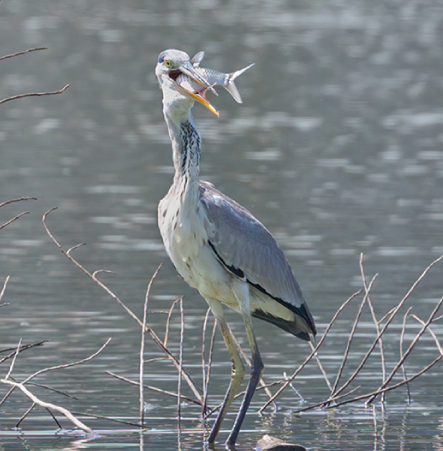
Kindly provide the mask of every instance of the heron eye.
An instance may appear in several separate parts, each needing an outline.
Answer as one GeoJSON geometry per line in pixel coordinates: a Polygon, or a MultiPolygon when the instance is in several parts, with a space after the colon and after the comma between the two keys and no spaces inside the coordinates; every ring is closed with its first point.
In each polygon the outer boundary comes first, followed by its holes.
{"type": "Polygon", "coordinates": [[[172,62],[170,60],[166,60],[165,62],[164,60],[164,64],[167,65],[165,66],[169,68],[172,67],[172,62]]]}

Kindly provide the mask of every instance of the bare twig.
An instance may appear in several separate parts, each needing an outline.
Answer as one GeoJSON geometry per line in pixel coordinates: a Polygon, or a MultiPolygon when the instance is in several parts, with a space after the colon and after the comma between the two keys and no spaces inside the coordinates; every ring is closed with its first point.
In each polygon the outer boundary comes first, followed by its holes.
{"type": "Polygon", "coordinates": [[[21,217],[27,214],[29,214],[30,213],[26,211],[19,214],[10,220],[0,226],[0,230],[1,230],[15,221],[21,217]]]}
{"type": "MultiPolygon", "coordinates": [[[[329,379],[325,370],[318,356],[318,355],[317,351],[314,355],[315,360],[316,358],[317,364],[321,372],[330,391],[332,392],[332,387],[330,383],[329,379]]],[[[310,340],[309,344],[311,348],[311,351],[314,351],[315,348],[312,342],[310,340]]],[[[287,380],[287,378],[285,375],[285,379],[287,380]]]]}
{"type": "Polygon", "coordinates": [[[163,343],[166,348],[168,340],[169,337],[170,321],[174,307],[179,302],[180,298],[179,298],[174,301],[169,310],[166,322],[165,333],[165,337],[163,343]]]}
{"type": "MultiPolygon", "coordinates": [[[[366,285],[366,279],[363,266],[363,253],[361,253],[359,262],[361,274],[362,279],[365,291],[367,294],[367,301],[370,311],[376,330],[377,336],[380,331],[379,327],[379,323],[377,320],[372,303],[370,298],[369,293],[370,288],[366,285]]],[[[380,354],[382,370],[382,381],[384,381],[386,376],[386,368],[385,363],[383,342],[381,337],[379,341],[380,354]]]]}
{"type": "Polygon", "coordinates": [[[38,92],[28,93],[21,94],[2,99],[0,100],[0,104],[2,104],[12,100],[15,100],[27,97],[44,96],[60,94],[64,92],[70,85],[68,84],[61,89],[57,91],[38,92]]]}
{"type": "Polygon", "coordinates": [[[33,197],[26,196],[28,197],[23,197],[15,199],[13,199],[6,201],[2,203],[0,203],[0,208],[6,205],[17,202],[31,200],[37,200],[37,198],[33,197]]]}
{"type": "MultiPolygon", "coordinates": [[[[177,398],[179,394],[172,392],[168,391],[144,384],[144,388],[146,388],[149,390],[169,396],[177,398]]],[[[105,373],[113,377],[128,383],[134,385],[138,386],[139,384],[140,383],[116,374],[110,371],[105,371],[105,373]]],[[[182,395],[181,396],[182,399],[194,404],[201,406],[202,404],[201,402],[195,399],[182,395]]]]}
{"type": "Polygon", "coordinates": [[[36,48],[32,48],[22,51],[0,57],[0,61],[6,59],[15,57],[21,55],[36,51],[42,50],[46,50],[48,48],[44,47],[38,47],[36,48]]]}
{"type": "Polygon", "coordinates": [[[141,334],[140,357],[140,413],[140,425],[143,426],[144,422],[144,397],[143,390],[144,368],[144,357],[145,337],[146,325],[148,310],[148,306],[149,296],[152,284],[158,273],[162,265],[160,264],[155,272],[151,278],[147,288],[144,305],[143,316],[142,330],[141,334]]]}
{"type": "Polygon", "coordinates": [[[178,416],[178,422],[180,427],[181,415],[181,385],[182,381],[183,361],[183,357],[184,335],[184,320],[183,301],[183,297],[180,297],[180,308],[181,328],[180,341],[179,362],[178,383],[177,388],[177,392],[178,396],[177,400],[178,416]]]}
{"type": "MultiPolygon", "coordinates": [[[[67,368],[79,365],[88,361],[92,359],[100,353],[107,345],[110,342],[111,338],[109,338],[104,345],[101,346],[100,349],[88,357],[75,362],[73,362],[66,364],[59,365],[42,369],[34,373],[29,376],[23,381],[20,383],[24,385],[35,377],[46,372],[61,369],[67,368]]],[[[0,406],[2,405],[14,390],[16,386],[13,386],[0,402],[0,406]]],[[[8,377],[4,378],[8,380],[8,377]]]]}
{"type": "Polygon", "coordinates": [[[348,357],[352,341],[364,306],[367,300],[371,289],[377,275],[375,275],[372,279],[368,287],[367,288],[365,284],[365,294],[358,310],[357,314],[350,332],[345,350],[343,355],[342,362],[339,368],[331,393],[331,397],[333,397],[335,393],[348,357]]]}
{"type": "Polygon", "coordinates": [[[10,365],[8,372],[5,377],[6,381],[9,378],[11,373],[12,373],[15,362],[20,350],[22,339],[20,338],[19,342],[17,347],[13,358],[10,365]]]}
{"type": "MultiPolygon", "coordinates": [[[[443,259],[443,255],[442,255],[431,263],[422,273],[419,277],[413,284],[406,294],[393,310],[383,327],[377,335],[373,343],[361,361],[357,368],[348,380],[340,389],[336,391],[335,395],[339,394],[343,390],[345,389],[356,376],[361,369],[364,365],[376,346],[380,338],[384,333],[400,309],[406,301],[410,296],[416,287],[426,275],[433,266],[441,260],[443,259]]],[[[331,400],[333,399],[331,396],[331,400]]]]}
{"type": "MultiPolygon", "coordinates": [[[[143,327],[143,323],[113,292],[92,273],[85,268],[75,259],[65,251],[49,230],[46,223],[46,217],[58,207],[55,207],[45,213],[42,218],[43,225],[48,235],[53,242],[66,257],[97,284],[111,297],[138,323],[140,327],[143,327]]],[[[169,351],[157,335],[151,328],[147,327],[146,330],[157,345],[161,350],[169,359],[179,371],[179,363],[175,356],[169,351]]],[[[194,394],[199,401],[202,402],[201,396],[197,388],[188,373],[183,368],[183,377],[194,394]]]]}
{"type": "Polygon", "coordinates": [[[6,289],[7,284],[10,278],[9,274],[6,278],[1,291],[0,294],[0,303],[2,299],[6,289]]]}
{"type": "MultiPolygon", "coordinates": [[[[416,336],[392,371],[380,387],[379,391],[383,390],[392,379],[395,374],[396,374],[397,370],[401,367],[408,356],[420,338],[426,330],[431,323],[433,319],[436,315],[439,309],[443,302],[443,296],[437,304],[426,323],[423,324],[422,328],[416,336]]],[[[377,395],[373,395],[367,402],[369,404],[374,400],[377,395]]]]}
{"type": "Polygon", "coordinates": [[[361,289],[355,293],[349,298],[344,302],[334,315],[327,327],[322,337],[319,341],[315,348],[311,353],[305,360],[290,377],[286,380],[281,381],[283,384],[275,394],[260,408],[259,413],[262,413],[280,394],[295,378],[299,373],[306,365],[312,358],[321,346],[335,321],[347,304],[359,294],[361,293],[361,289]]]}
{"type": "MultiPolygon", "coordinates": [[[[406,326],[406,323],[407,317],[412,307],[409,307],[405,314],[403,318],[402,329],[400,337],[399,350],[399,351],[400,360],[403,356],[403,345],[406,326]]],[[[407,390],[408,400],[409,404],[411,400],[411,396],[409,384],[406,384],[407,390]]],[[[404,380],[408,379],[407,378],[406,370],[403,364],[401,367],[402,369],[404,380]]]]}
{"type": "MultiPolygon", "coordinates": [[[[436,344],[438,351],[439,349],[440,354],[443,354],[443,349],[436,335],[430,327],[427,327],[427,330],[433,338],[436,344]]],[[[418,322],[424,326],[425,324],[425,322],[413,314],[409,315],[416,320],[418,322]]]]}
{"type": "Polygon", "coordinates": [[[63,407],[50,403],[43,401],[38,398],[27,389],[23,384],[24,383],[19,383],[5,379],[2,379],[1,382],[12,386],[15,388],[18,388],[36,404],[47,409],[56,411],[60,413],[70,420],[73,424],[86,433],[90,435],[95,435],[94,431],[87,426],[79,420],[67,409],[63,407]]]}
{"type": "MultiPolygon", "coordinates": [[[[21,346],[18,352],[22,352],[31,348],[39,346],[44,346],[42,345],[50,340],[43,340],[43,341],[31,344],[26,344],[21,346]]],[[[7,355],[0,359],[0,364],[7,360],[15,355],[15,352],[16,348],[9,348],[0,351],[2,353],[6,352],[10,352],[11,353],[7,355]]]]}

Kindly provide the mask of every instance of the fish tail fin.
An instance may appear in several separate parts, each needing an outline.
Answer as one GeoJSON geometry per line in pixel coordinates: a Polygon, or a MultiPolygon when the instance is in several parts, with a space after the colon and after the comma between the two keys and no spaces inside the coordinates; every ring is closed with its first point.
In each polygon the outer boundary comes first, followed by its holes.
{"type": "Polygon", "coordinates": [[[246,67],[230,74],[227,77],[227,82],[225,86],[224,85],[225,88],[231,95],[237,103],[242,103],[242,100],[239,92],[234,82],[236,78],[254,65],[254,63],[246,67]]]}

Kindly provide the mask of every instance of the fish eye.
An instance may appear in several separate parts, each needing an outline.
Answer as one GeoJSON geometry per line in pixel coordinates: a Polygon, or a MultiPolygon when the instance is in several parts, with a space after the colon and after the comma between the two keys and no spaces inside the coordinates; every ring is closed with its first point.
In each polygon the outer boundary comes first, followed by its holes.
{"type": "Polygon", "coordinates": [[[172,66],[172,61],[168,60],[166,60],[165,62],[164,60],[164,65],[165,63],[166,67],[171,68],[172,66]]]}

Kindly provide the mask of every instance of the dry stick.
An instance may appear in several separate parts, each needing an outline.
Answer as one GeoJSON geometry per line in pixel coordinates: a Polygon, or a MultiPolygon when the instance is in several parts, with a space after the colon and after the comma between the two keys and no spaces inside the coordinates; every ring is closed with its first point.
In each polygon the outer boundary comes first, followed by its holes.
{"type": "Polygon", "coordinates": [[[406,294],[396,307],[393,309],[391,314],[387,321],[375,339],[372,345],[369,349],[365,355],[357,368],[348,380],[335,394],[336,395],[338,394],[348,386],[356,376],[364,365],[376,346],[378,341],[392,321],[395,316],[406,301],[410,296],[413,291],[420,282],[434,265],[443,259],[443,255],[442,255],[431,263],[422,273],[419,277],[413,284],[406,294]]]}
{"type": "Polygon", "coordinates": [[[337,373],[336,379],[333,386],[331,393],[331,397],[332,399],[335,393],[343,371],[348,357],[352,341],[354,337],[357,326],[360,319],[363,308],[368,298],[369,293],[376,278],[377,273],[372,279],[368,287],[365,286],[365,294],[359,308],[353,324],[351,329],[343,356],[341,364],[337,373]]]}
{"type": "MultiPolygon", "coordinates": [[[[378,395],[395,389],[405,384],[407,384],[420,376],[426,372],[442,359],[443,359],[443,354],[432,361],[432,362],[417,373],[409,378],[394,385],[380,389],[379,389],[374,392],[367,394],[348,400],[342,402],[335,405],[334,407],[338,407],[342,405],[358,401],[373,396],[378,396],[378,395]]],[[[368,402],[365,404],[369,404],[368,402]]]]}
{"type": "Polygon", "coordinates": [[[149,296],[152,284],[158,273],[162,265],[160,264],[155,272],[151,278],[147,288],[144,305],[143,316],[142,331],[141,335],[140,356],[140,388],[139,392],[140,400],[140,425],[143,426],[144,420],[144,397],[143,390],[144,368],[144,358],[145,336],[146,324],[147,318],[148,304],[149,296]]]}
{"type": "Polygon", "coordinates": [[[47,409],[56,411],[62,414],[80,429],[88,434],[95,435],[94,431],[87,426],[75,417],[70,411],[63,407],[50,403],[43,401],[38,398],[33,394],[21,383],[14,382],[9,380],[4,379],[0,382],[13,386],[14,388],[18,388],[36,404],[47,409]]]}
{"type": "MultiPolygon", "coordinates": [[[[332,387],[330,383],[329,379],[325,370],[318,356],[318,353],[315,353],[314,357],[315,357],[317,364],[321,372],[330,391],[332,392],[332,387]]],[[[312,351],[314,351],[315,348],[312,342],[310,341],[309,340],[309,344],[310,346],[312,351]]]]}
{"type": "Polygon", "coordinates": [[[23,421],[32,411],[37,404],[34,401],[32,404],[22,416],[16,424],[15,426],[16,430],[23,421]]]}
{"type": "Polygon", "coordinates": [[[122,424],[139,427],[140,425],[137,423],[132,422],[119,419],[96,414],[81,412],[71,412],[73,415],[87,417],[91,417],[97,419],[103,419],[108,421],[115,422],[122,424]]]}
{"type": "Polygon", "coordinates": [[[48,386],[44,384],[34,383],[28,383],[28,386],[33,386],[41,388],[61,395],[75,400],[79,400],[80,399],[67,393],[61,390],[56,389],[52,387],[48,386]]]}
{"type": "Polygon", "coordinates": [[[13,358],[9,368],[8,372],[5,377],[5,381],[6,380],[9,378],[15,364],[15,362],[20,350],[22,339],[21,337],[20,339],[17,347],[13,358]]]}
{"type": "MultiPolygon", "coordinates": [[[[177,398],[179,394],[172,392],[168,391],[144,384],[144,387],[150,390],[158,393],[165,394],[165,395],[177,398]]],[[[105,373],[122,381],[138,386],[139,382],[131,380],[122,376],[116,374],[110,371],[105,371],[105,373]]],[[[188,401],[197,405],[201,406],[201,402],[198,401],[192,398],[182,395],[181,396],[182,399],[188,401]]]]}
{"type": "MultiPolygon", "coordinates": [[[[49,230],[46,223],[46,217],[53,211],[57,209],[57,206],[48,211],[43,216],[42,221],[45,229],[48,235],[53,242],[65,256],[88,276],[96,283],[112,298],[138,323],[140,327],[143,327],[143,323],[110,289],[92,274],[70,255],[64,250],[49,230]]],[[[147,327],[146,330],[150,335],[153,340],[161,350],[165,354],[178,370],[179,368],[179,362],[166,347],[160,339],[151,328],[147,327]]],[[[199,392],[188,373],[183,369],[183,376],[192,391],[199,401],[201,401],[201,397],[199,392]]]]}
{"type": "MultiPolygon", "coordinates": [[[[50,340],[44,340],[42,341],[37,343],[31,344],[22,345],[19,351],[20,352],[39,346],[44,346],[42,345],[50,340]]],[[[12,357],[14,356],[16,347],[15,349],[14,347],[14,351],[8,355],[0,359],[0,364],[12,357]]],[[[6,352],[12,350],[10,349],[3,349],[5,350],[1,350],[0,352],[6,352]]]]}
{"type": "MultiPolygon", "coordinates": [[[[437,337],[430,327],[428,327],[427,330],[431,335],[433,337],[440,354],[443,354],[443,350],[437,337]]],[[[423,325],[425,324],[424,321],[417,317],[416,315],[412,314],[410,316],[423,325]]]]}
{"type": "Polygon", "coordinates": [[[341,312],[349,302],[362,292],[360,290],[354,294],[346,300],[336,312],[327,327],[322,337],[319,341],[314,350],[297,369],[287,380],[284,379],[278,383],[284,383],[275,394],[260,408],[259,413],[262,413],[280,394],[295,378],[297,375],[306,365],[312,358],[321,346],[325,339],[333,324],[341,312]]]}
{"type": "Polygon", "coordinates": [[[4,202],[0,204],[0,208],[6,205],[17,202],[31,200],[37,200],[37,198],[33,197],[25,196],[27,197],[16,198],[18,199],[12,199],[4,202]]]}
{"type": "Polygon", "coordinates": [[[181,329],[180,340],[179,363],[179,370],[178,379],[177,392],[178,396],[177,398],[178,418],[179,428],[180,430],[181,412],[181,384],[182,380],[183,360],[183,355],[184,333],[184,320],[183,301],[183,297],[180,297],[180,307],[181,329]]]}
{"type": "MultiPolygon", "coordinates": [[[[399,348],[400,348],[399,353],[400,359],[402,358],[403,354],[403,345],[406,326],[406,323],[407,317],[412,307],[409,307],[405,314],[403,318],[402,330],[401,332],[399,348]]],[[[408,400],[408,404],[409,404],[411,400],[411,396],[409,384],[406,384],[407,390],[408,400]]],[[[406,370],[404,364],[400,367],[402,368],[403,376],[404,380],[408,379],[407,378],[406,370]]]]}
{"type": "Polygon", "coordinates": [[[10,276],[8,275],[5,280],[3,286],[3,287],[0,293],[0,303],[2,299],[6,289],[7,284],[10,278],[10,276]]]}
{"type": "Polygon", "coordinates": [[[2,104],[12,100],[15,100],[27,97],[42,96],[54,95],[63,93],[70,85],[68,84],[61,89],[57,91],[39,92],[21,94],[13,96],[0,100],[0,104],[2,104]]]}
{"type": "MultiPolygon", "coordinates": [[[[407,384],[417,378],[423,374],[431,368],[443,358],[443,354],[432,361],[432,362],[417,373],[409,378],[398,383],[394,385],[365,394],[358,396],[358,397],[343,401],[334,405],[333,407],[336,408],[346,404],[352,403],[368,398],[372,396],[377,396],[381,394],[400,387],[403,385],[407,384]]],[[[314,408],[321,407],[331,401],[330,399],[305,407],[294,411],[294,413],[298,413],[314,409],[314,408]]],[[[354,389],[345,395],[341,395],[333,399],[342,398],[346,396],[357,389],[354,389]]]]}
{"type": "MultiPolygon", "coordinates": [[[[379,334],[380,331],[379,326],[374,310],[369,294],[369,289],[366,283],[366,279],[363,266],[363,253],[361,253],[360,258],[359,264],[361,272],[361,275],[365,291],[368,295],[367,300],[371,315],[376,329],[376,333],[379,334]]],[[[386,369],[383,344],[381,337],[379,341],[380,354],[382,370],[382,381],[384,381],[386,377],[386,369]]],[[[382,400],[385,398],[383,396],[382,400]]]]}
{"type": "MultiPolygon", "coordinates": [[[[391,380],[408,356],[421,336],[425,332],[427,328],[434,318],[443,302],[443,297],[442,297],[432,312],[429,318],[426,322],[422,327],[422,328],[416,336],[402,357],[391,372],[387,379],[382,384],[379,389],[380,390],[384,389],[391,380]]],[[[367,402],[369,404],[374,400],[377,395],[373,395],[367,402]]]]}
{"type": "MultiPolygon", "coordinates": [[[[29,200],[37,200],[36,198],[27,196],[28,197],[24,197],[16,199],[12,199],[4,202],[0,204],[0,208],[6,205],[16,202],[24,201],[29,200]]],[[[26,214],[29,214],[29,212],[23,212],[21,213],[2,225],[0,226],[0,230],[4,228],[21,217],[22,216],[26,214]]]]}
{"type": "MultiPolygon", "coordinates": [[[[107,345],[110,342],[111,338],[109,338],[106,343],[102,345],[100,349],[88,357],[84,359],[74,362],[69,363],[46,368],[40,370],[27,377],[21,384],[25,384],[35,377],[46,372],[54,370],[62,369],[70,367],[79,365],[88,361],[92,359],[100,353],[107,345]]],[[[15,389],[13,386],[8,393],[4,397],[0,402],[0,407],[6,400],[9,396],[15,389]]]]}
{"type": "Polygon", "coordinates": [[[6,59],[15,57],[21,55],[29,53],[34,51],[45,50],[48,48],[44,47],[36,47],[38,48],[33,48],[22,51],[16,53],[10,54],[0,57],[0,61],[6,59]]]}
{"type": "Polygon", "coordinates": [[[1,230],[15,221],[21,217],[27,214],[29,214],[30,213],[26,211],[19,214],[10,220],[0,226],[0,230],[1,230]]]}
{"type": "Polygon", "coordinates": [[[166,322],[165,333],[165,337],[163,343],[163,344],[166,348],[168,342],[170,325],[170,321],[172,314],[174,308],[177,303],[178,301],[179,303],[180,298],[179,298],[174,301],[169,310],[166,322]]]}

